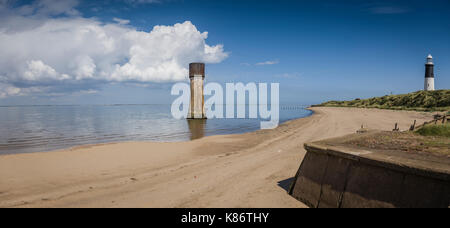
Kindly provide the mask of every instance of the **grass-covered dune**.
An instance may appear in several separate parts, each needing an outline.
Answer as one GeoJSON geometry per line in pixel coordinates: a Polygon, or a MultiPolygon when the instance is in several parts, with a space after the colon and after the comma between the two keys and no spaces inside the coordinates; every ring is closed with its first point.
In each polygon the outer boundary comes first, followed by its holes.
{"type": "Polygon", "coordinates": [[[420,134],[420,135],[427,136],[437,136],[450,137],[450,123],[446,123],[448,124],[436,125],[431,125],[425,126],[421,128],[416,132],[420,134]]]}
{"type": "Polygon", "coordinates": [[[399,95],[387,95],[382,97],[378,97],[367,99],[357,99],[350,101],[331,101],[315,106],[338,107],[348,107],[371,108],[403,110],[430,111],[445,111],[450,112],[450,90],[439,90],[435,91],[420,91],[412,93],[399,95]]]}

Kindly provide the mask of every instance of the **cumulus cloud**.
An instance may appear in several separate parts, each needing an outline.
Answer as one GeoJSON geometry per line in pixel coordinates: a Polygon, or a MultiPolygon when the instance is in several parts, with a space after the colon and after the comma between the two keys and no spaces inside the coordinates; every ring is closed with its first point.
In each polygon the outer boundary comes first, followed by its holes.
{"type": "Polygon", "coordinates": [[[62,1],[40,0],[28,5],[12,8],[9,0],[0,0],[0,80],[3,97],[21,93],[11,87],[19,89],[27,87],[53,85],[60,83],[69,84],[87,80],[98,82],[169,82],[185,80],[188,75],[187,65],[191,62],[201,61],[208,63],[218,63],[224,60],[228,55],[221,44],[215,45],[207,45],[208,33],[199,31],[190,21],[167,26],[156,26],[150,31],[139,31],[128,25],[129,21],[117,18],[113,20],[117,23],[106,23],[90,18],[84,18],[73,8],[78,1],[62,1]],[[52,6],[51,2],[58,3],[52,6]]]}
{"type": "Polygon", "coordinates": [[[50,80],[63,80],[71,78],[68,75],[64,74],[60,74],[56,72],[53,68],[45,64],[41,61],[33,61],[28,61],[26,70],[23,75],[24,79],[31,81],[50,80]]]}

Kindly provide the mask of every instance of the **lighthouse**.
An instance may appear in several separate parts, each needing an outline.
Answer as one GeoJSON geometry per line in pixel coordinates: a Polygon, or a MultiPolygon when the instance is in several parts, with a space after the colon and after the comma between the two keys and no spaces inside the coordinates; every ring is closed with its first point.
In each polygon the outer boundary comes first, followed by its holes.
{"type": "Polygon", "coordinates": [[[427,91],[433,91],[435,90],[434,81],[434,66],[433,59],[431,55],[428,55],[426,64],[425,65],[425,77],[424,90],[427,91]]]}
{"type": "Polygon", "coordinates": [[[191,96],[189,110],[187,118],[190,119],[206,119],[204,104],[204,94],[203,94],[205,74],[205,63],[191,63],[189,66],[189,70],[190,86],[191,96]]]}

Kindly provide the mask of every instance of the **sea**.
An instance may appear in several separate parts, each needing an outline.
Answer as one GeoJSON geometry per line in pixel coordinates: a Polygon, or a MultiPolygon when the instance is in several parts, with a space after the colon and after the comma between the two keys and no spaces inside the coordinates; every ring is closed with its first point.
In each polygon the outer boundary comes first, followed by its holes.
{"type": "MultiPolygon", "coordinates": [[[[0,155],[22,153],[44,152],[68,148],[80,145],[130,141],[144,141],[167,142],[186,141],[193,140],[212,135],[237,134],[259,130],[262,119],[248,119],[248,105],[246,109],[247,117],[240,119],[218,119],[196,120],[176,119],[171,115],[171,105],[61,105],[59,106],[0,106],[0,155]]],[[[306,109],[307,105],[280,105],[280,124],[286,121],[309,116],[313,113],[306,109]]]]}

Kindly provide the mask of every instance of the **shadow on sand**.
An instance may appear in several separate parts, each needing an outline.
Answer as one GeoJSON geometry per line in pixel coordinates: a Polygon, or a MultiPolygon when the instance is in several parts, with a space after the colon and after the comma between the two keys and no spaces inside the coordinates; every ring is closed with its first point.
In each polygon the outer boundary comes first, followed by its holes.
{"type": "Polygon", "coordinates": [[[293,182],[295,178],[293,177],[286,179],[278,182],[278,186],[282,188],[287,192],[288,192],[292,182],[293,182]]]}

